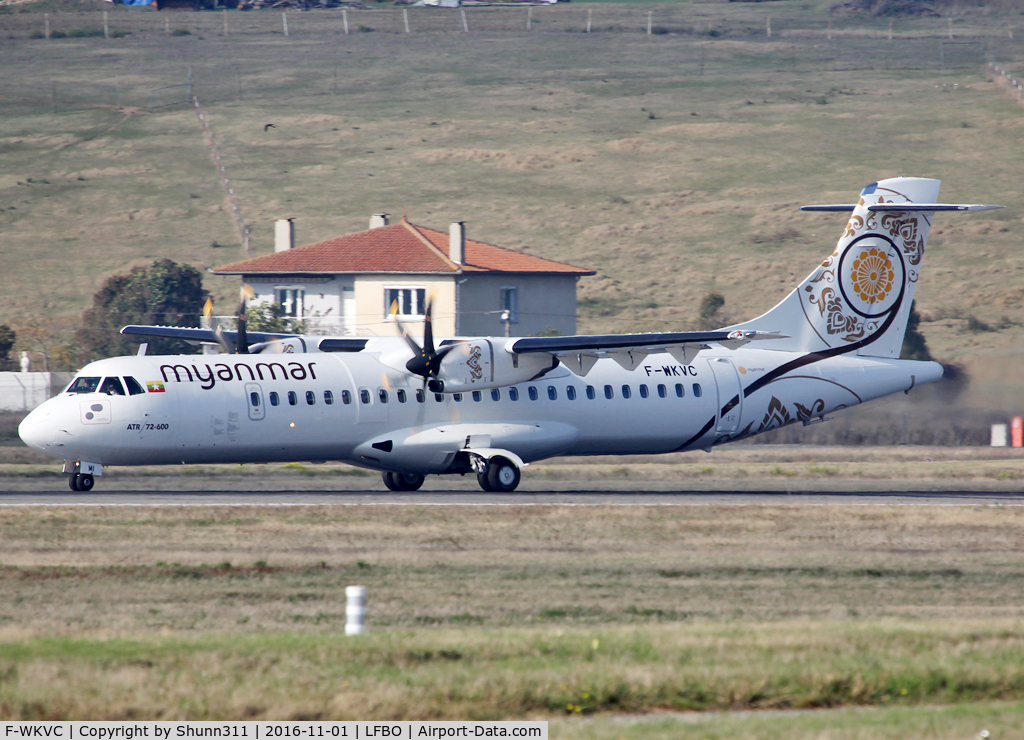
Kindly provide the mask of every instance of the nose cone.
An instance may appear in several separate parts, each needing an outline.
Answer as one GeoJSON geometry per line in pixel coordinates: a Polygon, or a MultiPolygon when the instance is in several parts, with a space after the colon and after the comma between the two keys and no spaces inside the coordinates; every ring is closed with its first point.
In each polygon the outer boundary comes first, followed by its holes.
{"type": "Polygon", "coordinates": [[[31,412],[21,423],[18,429],[19,436],[26,445],[38,451],[45,453],[51,448],[55,435],[56,430],[51,409],[40,407],[31,412]]]}

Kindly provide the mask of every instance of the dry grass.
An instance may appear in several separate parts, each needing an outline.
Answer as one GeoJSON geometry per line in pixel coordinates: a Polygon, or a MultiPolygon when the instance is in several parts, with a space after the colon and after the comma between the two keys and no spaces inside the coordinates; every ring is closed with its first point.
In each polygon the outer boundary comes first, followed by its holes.
{"type": "Polygon", "coordinates": [[[0,715],[6,718],[475,718],[666,710],[901,705],[1019,699],[1024,689],[1021,509],[999,507],[635,507],[577,508],[551,507],[341,507],[7,508],[0,512],[0,715]],[[345,585],[367,585],[370,635],[343,639],[345,585]]]}
{"type": "Polygon", "coordinates": [[[1024,616],[1020,580],[1024,564],[1019,534],[1024,514],[1018,508],[910,507],[434,507],[241,507],[0,509],[0,622],[24,634],[133,634],[172,630],[259,633],[269,630],[335,633],[344,623],[344,586],[359,582],[370,589],[370,621],[375,629],[447,626],[513,627],[529,624],[629,624],[806,618],[1000,618],[1024,616]]]}

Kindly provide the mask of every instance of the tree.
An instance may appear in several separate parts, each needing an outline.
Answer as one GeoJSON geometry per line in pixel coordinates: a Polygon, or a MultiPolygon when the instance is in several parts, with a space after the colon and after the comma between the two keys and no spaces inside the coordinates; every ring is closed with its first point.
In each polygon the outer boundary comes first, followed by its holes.
{"type": "Polygon", "coordinates": [[[281,305],[271,302],[266,302],[248,306],[246,310],[246,330],[270,333],[280,333],[284,334],[301,333],[305,330],[302,321],[296,318],[283,316],[281,305]]]}
{"type": "Polygon", "coordinates": [[[719,310],[724,306],[725,300],[723,296],[716,292],[710,292],[702,299],[699,310],[699,328],[706,331],[716,328],[721,324],[717,315],[719,310]]]}
{"type": "MultiPolygon", "coordinates": [[[[193,266],[180,265],[168,259],[158,259],[147,268],[137,266],[126,275],[116,275],[109,278],[94,296],[92,307],[83,313],[76,340],[83,358],[90,359],[134,353],[139,343],[139,338],[120,336],[119,330],[127,324],[140,324],[195,327],[199,325],[199,319],[207,293],[202,287],[202,276],[193,266]]],[[[152,354],[188,353],[190,346],[178,340],[150,338],[148,344],[152,354]]]]}
{"type": "Polygon", "coordinates": [[[15,369],[15,364],[9,353],[15,344],[16,336],[15,332],[7,324],[0,324],[0,371],[7,371],[15,369]]]}
{"type": "Polygon", "coordinates": [[[927,361],[933,359],[927,346],[926,339],[919,329],[920,317],[916,309],[916,304],[912,302],[900,355],[901,359],[927,361]]]}

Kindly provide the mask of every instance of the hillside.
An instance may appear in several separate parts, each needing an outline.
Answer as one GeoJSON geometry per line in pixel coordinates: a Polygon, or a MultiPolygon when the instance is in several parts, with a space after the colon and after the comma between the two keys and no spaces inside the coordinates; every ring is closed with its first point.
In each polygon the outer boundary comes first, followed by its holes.
{"type": "MultiPolygon", "coordinates": [[[[69,5],[33,3],[0,14],[0,98],[5,126],[0,139],[0,260],[18,295],[0,310],[0,321],[53,334],[71,325],[106,275],[165,256],[204,268],[240,258],[239,238],[195,113],[183,101],[189,68],[259,254],[272,250],[272,220],[295,216],[301,244],[364,228],[371,212],[386,211],[435,228],[464,218],[474,238],[594,268],[599,275],[580,282],[580,331],[691,328],[702,297],[712,289],[724,295],[726,321],[752,316],[772,306],[832,248],[842,229],[842,216],[800,214],[804,202],[848,202],[866,182],[898,174],[941,177],[947,201],[1001,203],[1005,212],[938,218],[918,293],[923,329],[935,355],[963,361],[1017,353],[1024,330],[1024,263],[1019,248],[1024,186],[1017,164],[1024,153],[1024,110],[983,78],[981,61],[984,51],[1007,63],[1021,55],[1006,29],[1024,16],[1007,8],[958,7],[953,44],[946,37],[949,18],[896,17],[893,41],[887,40],[889,18],[867,13],[828,13],[826,3],[578,5],[533,9],[527,32],[525,9],[469,9],[469,34],[454,14],[428,9],[409,10],[411,33],[404,33],[402,10],[391,7],[347,13],[351,33],[345,36],[340,11],[290,12],[287,38],[278,12],[158,13],[79,1],[69,5]],[[37,39],[46,7],[52,29],[73,37],[37,39]],[[103,39],[101,9],[123,38],[103,39]]],[[[205,284],[225,306],[237,283],[209,276],[205,284]]]]}

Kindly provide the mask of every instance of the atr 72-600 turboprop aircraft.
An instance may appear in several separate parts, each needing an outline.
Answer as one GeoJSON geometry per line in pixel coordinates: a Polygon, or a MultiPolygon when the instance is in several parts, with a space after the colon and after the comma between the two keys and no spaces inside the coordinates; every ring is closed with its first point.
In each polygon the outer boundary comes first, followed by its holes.
{"type": "Polygon", "coordinates": [[[850,213],[836,249],[786,298],[759,318],[717,331],[536,338],[451,338],[435,344],[427,311],[422,346],[410,337],[339,338],[245,333],[244,310],[236,333],[171,327],[126,327],[122,333],[220,343],[234,354],[118,357],[89,363],[64,392],[41,405],[24,420],[18,432],[27,445],[64,462],[72,490],[90,491],[103,466],[334,460],[381,471],[390,490],[418,490],[427,474],[476,474],[484,491],[511,492],[519,485],[521,468],[529,462],[560,455],[637,454],[706,449],[791,423],[823,421],[830,412],[938,380],[943,370],[938,363],[898,360],[931,221],[936,211],[984,211],[998,206],[936,204],[939,180],[899,177],[867,185],[856,204],[807,206],[803,209],[850,213]]]}

